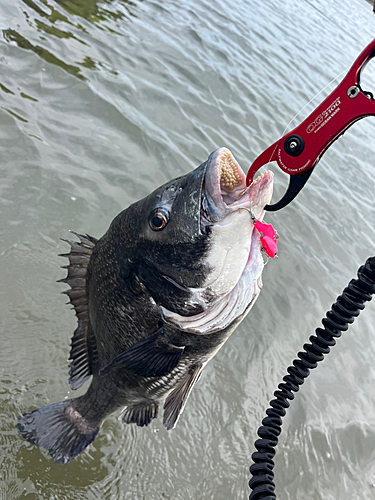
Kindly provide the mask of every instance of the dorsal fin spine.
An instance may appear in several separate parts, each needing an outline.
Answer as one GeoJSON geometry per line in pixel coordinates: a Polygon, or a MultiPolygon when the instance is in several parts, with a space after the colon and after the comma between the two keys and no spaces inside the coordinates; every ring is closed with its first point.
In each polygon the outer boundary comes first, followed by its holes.
{"type": "Polygon", "coordinates": [[[86,292],[86,279],[87,269],[91,256],[93,250],[96,244],[97,240],[89,235],[83,235],[73,232],[72,233],[81,241],[63,240],[69,244],[71,248],[69,253],[59,255],[69,259],[69,264],[61,267],[67,270],[67,276],[59,281],[69,285],[71,289],[61,292],[68,295],[70,304],[72,305],[78,319],[78,325],[72,337],[70,355],[70,361],[69,382],[72,389],[78,389],[92,373],[91,359],[93,352],[93,339],[89,342],[88,338],[89,332],[89,321],[88,304],[86,292]]]}

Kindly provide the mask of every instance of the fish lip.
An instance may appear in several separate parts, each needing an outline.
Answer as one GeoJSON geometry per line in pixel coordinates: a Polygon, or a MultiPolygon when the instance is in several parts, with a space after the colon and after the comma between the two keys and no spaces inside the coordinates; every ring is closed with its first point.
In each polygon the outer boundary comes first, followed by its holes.
{"type": "Polygon", "coordinates": [[[270,202],[272,194],[273,173],[269,171],[265,171],[259,176],[248,186],[246,184],[246,176],[229,149],[222,147],[210,154],[207,163],[205,175],[202,190],[201,217],[203,223],[214,223],[219,221],[232,212],[241,209],[251,210],[257,219],[262,219],[264,215],[264,206],[270,202]],[[232,189],[226,188],[223,184],[223,178],[222,174],[223,170],[229,172],[234,183],[232,189]]]}

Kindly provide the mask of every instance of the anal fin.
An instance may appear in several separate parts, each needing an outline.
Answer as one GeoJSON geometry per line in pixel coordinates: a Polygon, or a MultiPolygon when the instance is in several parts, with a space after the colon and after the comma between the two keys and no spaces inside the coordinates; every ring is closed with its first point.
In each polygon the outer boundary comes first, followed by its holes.
{"type": "Polygon", "coordinates": [[[125,423],[135,423],[139,426],[143,427],[148,425],[153,419],[157,417],[159,403],[156,401],[151,401],[148,405],[147,402],[134,405],[128,406],[121,412],[120,417],[125,423]]]}
{"type": "Polygon", "coordinates": [[[193,387],[199,378],[204,365],[200,365],[195,367],[190,368],[188,372],[184,375],[179,383],[175,388],[168,396],[164,404],[163,423],[164,427],[168,430],[173,429],[176,425],[179,418],[185,406],[187,400],[193,387]]]}

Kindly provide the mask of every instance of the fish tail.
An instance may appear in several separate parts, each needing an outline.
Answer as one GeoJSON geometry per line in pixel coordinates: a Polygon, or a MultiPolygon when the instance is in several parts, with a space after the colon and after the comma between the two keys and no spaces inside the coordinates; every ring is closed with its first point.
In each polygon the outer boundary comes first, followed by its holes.
{"type": "Polygon", "coordinates": [[[72,400],[52,404],[23,414],[19,419],[17,425],[17,429],[21,436],[33,444],[46,449],[50,454],[56,463],[62,464],[66,464],[86,448],[95,438],[99,431],[100,426],[94,426],[87,421],[72,405],[72,400]]]}

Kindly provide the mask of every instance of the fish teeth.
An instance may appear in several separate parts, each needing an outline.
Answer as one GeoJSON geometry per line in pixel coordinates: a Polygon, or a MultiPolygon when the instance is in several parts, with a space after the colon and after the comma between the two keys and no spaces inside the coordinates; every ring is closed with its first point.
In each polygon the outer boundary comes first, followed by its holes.
{"type": "Polygon", "coordinates": [[[266,173],[268,171],[265,171],[261,173],[252,183],[252,185],[253,185],[260,181],[266,173]]]}
{"type": "Polygon", "coordinates": [[[233,161],[231,154],[227,152],[222,155],[220,161],[220,183],[221,187],[227,191],[232,192],[235,187],[242,185],[242,181],[235,164],[233,161]]]}

